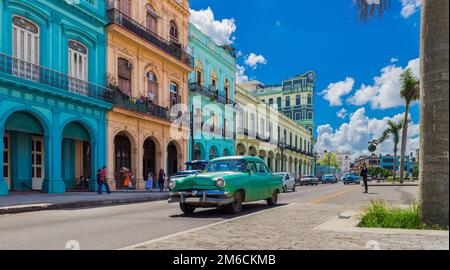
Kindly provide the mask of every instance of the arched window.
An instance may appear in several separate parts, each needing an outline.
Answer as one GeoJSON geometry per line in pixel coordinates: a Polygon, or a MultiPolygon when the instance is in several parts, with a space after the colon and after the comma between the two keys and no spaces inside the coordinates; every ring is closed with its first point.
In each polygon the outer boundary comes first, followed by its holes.
{"type": "Polygon", "coordinates": [[[170,23],[170,38],[171,42],[178,43],[179,41],[179,37],[178,28],[175,22],[172,20],[170,23]]]}
{"type": "Polygon", "coordinates": [[[196,82],[198,86],[199,84],[199,86],[203,84],[203,66],[201,62],[199,61],[197,61],[196,66],[196,82]]]}
{"type": "Polygon", "coordinates": [[[155,74],[153,72],[149,71],[146,75],[147,83],[147,91],[148,97],[152,103],[157,104],[158,102],[158,87],[157,78],[155,74]]]}
{"type": "Polygon", "coordinates": [[[131,90],[132,84],[132,64],[127,60],[119,57],[118,62],[118,86],[121,91],[126,94],[130,96],[131,96],[132,92],[131,90]]]}
{"type": "Polygon", "coordinates": [[[39,65],[40,37],[39,27],[35,24],[28,20],[14,15],[13,20],[13,57],[17,59],[17,60],[13,62],[13,74],[17,76],[25,77],[29,79],[39,79],[39,69],[34,65],[39,65]]]}
{"type": "Polygon", "coordinates": [[[82,44],[76,41],[70,40],[68,43],[68,53],[69,61],[68,59],[70,82],[69,89],[71,91],[86,95],[87,93],[88,69],[88,49],[82,44]]]}
{"type": "Polygon", "coordinates": [[[147,4],[146,7],[147,14],[146,15],[146,25],[149,30],[156,34],[157,32],[157,19],[158,17],[156,12],[150,4],[147,4]]]}
{"type": "Polygon", "coordinates": [[[181,103],[181,96],[179,95],[179,91],[178,84],[171,82],[170,85],[170,106],[171,108],[176,105],[176,104],[181,103]]]}

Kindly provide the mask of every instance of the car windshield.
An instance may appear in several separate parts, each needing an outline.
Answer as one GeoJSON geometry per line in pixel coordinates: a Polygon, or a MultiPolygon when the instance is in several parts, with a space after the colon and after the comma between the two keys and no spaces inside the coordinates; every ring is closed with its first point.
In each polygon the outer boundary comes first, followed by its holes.
{"type": "Polygon", "coordinates": [[[246,164],[245,160],[221,160],[223,161],[218,161],[212,162],[208,165],[205,171],[208,172],[245,172],[246,170],[246,164]]]}

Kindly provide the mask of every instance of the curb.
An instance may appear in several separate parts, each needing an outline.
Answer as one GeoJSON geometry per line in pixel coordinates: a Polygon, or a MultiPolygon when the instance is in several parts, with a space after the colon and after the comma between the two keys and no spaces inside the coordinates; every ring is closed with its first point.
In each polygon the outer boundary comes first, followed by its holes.
{"type": "Polygon", "coordinates": [[[13,214],[50,210],[72,209],[89,207],[117,205],[134,204],[147,202],[169,200],[169,194],[153,197],[129,198],[109,199],[98,201],[79,201],[64,203],[50,204],[46,203],[38,204],[24,205],[8,206],[0,208],[0,215],[13,214]]]}
{"type": "MultiPolygon", "coordinates": [[[[412,183],[407,183],[409,184],[370,184],[367,186],[372,187],[378,187],[376,186],[383,187],[404,187],[419,186],[419,185],[417,182],[416,184],[412,183]]],[[[362,186],[364,186],[363,184],[362,186]]]]}

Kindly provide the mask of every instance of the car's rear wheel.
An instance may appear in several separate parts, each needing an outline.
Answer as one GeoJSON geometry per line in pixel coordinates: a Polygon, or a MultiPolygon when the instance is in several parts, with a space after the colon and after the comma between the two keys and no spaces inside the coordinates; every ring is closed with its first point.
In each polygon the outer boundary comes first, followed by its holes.
{"type": "Polygon", "coordinates": [[[294,183],[292,190],[292,192],[295,192],[296,190],[296,185],[294,183]]]}
{"type": "Polygon", "coordinates": [[[240,213],[242,210],[243,199],[242,192],[238,191],[234,194],[234,199],[232,203],[226,206],[229,213],[234,214],[240,213]]]}
{"type": "Polygon", "coordinates": [[[181,211],[185,214],[190,215],[194,213],[196,208],[194,206],[182,203],[180,203],[180,207],[181,211]]]}
{"type": "Polygon", "coordinates": [[[268,205],[271,206],[275,206],[277,205],[278,197],[278,191],[276,190],[274,190],[272,194],[272,197],[266,200],[268,205]]]}
{"type": "Polygon", "coordinates": [[[286,193],[287,191],[287,187],[285,184],[283,187],[283,193],[286,193]]]}

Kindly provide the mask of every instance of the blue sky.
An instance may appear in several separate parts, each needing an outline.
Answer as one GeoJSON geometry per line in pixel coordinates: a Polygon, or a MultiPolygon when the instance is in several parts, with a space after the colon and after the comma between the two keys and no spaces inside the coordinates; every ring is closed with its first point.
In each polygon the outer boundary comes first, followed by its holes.
{"type": "MultiPolygon", "coordinates": [[[[317,73],[315,105],[316,109],[315,120],[319,150],[349,150],[355,155],[365,151],[368,139],[379,136],[379,131],[388,118],[398,119],[404,111],[404,106],[398,96],[398,75],[407,65],[418,73],[420,25],[420,0],[392,0],[392,7],[382,18],[363,23],[356,19],[356,12],[352,7],[352,0],[327,0],[323,1],[285,0],[191,0],[191,10],[196,11],[204,11],[209,8],[214,17],[209,21],[201,17],[206,15],[194,12],[193,17],[204,31],[215,37],[218,42],[230,41],[232,46],[243,54],[238,59],[238,64],[243,68],[248,79],[256,79],[266,84],[278,83],[291,76],[311,70],[317,73]],[[341,110],[345,112],[339,118],[336,113],[341,110]],[[356,132],[365,133],[355,139],[356,132]],[[369,131],[363,132],[364,125],[369,131]]],[[[412,124],[411,139],[411,152],[418,144],[419,105],[415,104],[411,111],[412,124]]],[[[389,152],[392,146],[387,143],[380,151],[389,152]]]]}

